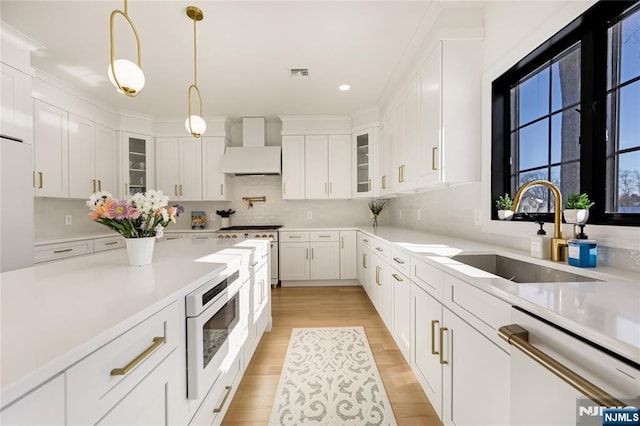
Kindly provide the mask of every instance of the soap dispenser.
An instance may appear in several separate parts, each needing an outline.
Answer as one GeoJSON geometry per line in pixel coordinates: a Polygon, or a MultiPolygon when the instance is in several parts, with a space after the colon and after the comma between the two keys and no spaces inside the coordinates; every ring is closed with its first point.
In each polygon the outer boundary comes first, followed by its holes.
{"type": "Polygon", "coordinates": [[[546,236],[546,231],[543,229],[544,223],[543,221],[539,221],[535,223],[537,223],[540,227],[535,236],[531,237],[531,243],[530,248],[531,256],[542,259],[549,259],[551,254],[551,238],[546,236]]]}
{"type": "Polygon", "coordinates": [[[580,233],[577,233],[576,238],[568,241],[568,255],[567,259],[569,265],[586,268],[587,267],[596,267],[597,263],[597,244],[595,240],[590,240],[584,232],[584,224],[580,224],[580,233]]]}

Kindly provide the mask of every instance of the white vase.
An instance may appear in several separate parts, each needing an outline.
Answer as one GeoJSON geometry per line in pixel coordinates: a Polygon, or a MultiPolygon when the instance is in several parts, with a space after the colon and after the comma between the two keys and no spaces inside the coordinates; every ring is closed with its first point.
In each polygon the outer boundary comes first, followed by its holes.
{"type": "Polygon", "coordinates": [[[142,266],[151,264],[152,260],[156,237],[145,237],[143,238],[128,238],[125,240],[129,262],[130,266],[142,266]]]}
{"type": "Polygon", "coordinates": [[[498,210],[498,218],[501,220],[511,220],[513,216],[514,212],[511,210],[498,210]]]}
{"type": "Polygon", "coordinates": [[[565,221],[570,224],[586,224],[589,216],[589,210],[583,209],[564,209],[563,213],[565,221]]]}
{"type": "Polygon", "coordinates": [[[226,217],[221,217],[221,228],[225,228],[230,226],[230,218],[226,217]]]}

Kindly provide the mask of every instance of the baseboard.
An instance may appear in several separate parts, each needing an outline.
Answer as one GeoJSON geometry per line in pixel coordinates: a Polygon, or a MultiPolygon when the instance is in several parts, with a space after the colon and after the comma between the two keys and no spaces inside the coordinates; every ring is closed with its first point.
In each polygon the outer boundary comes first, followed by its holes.
{"type": "Polygon", "coordinates": [[[316,287],[339,286],[358,286],[361,284],[355,279],[351,279],[349,280],[295,280],[285,281],[281,280],[281,287],[316,287]]]}

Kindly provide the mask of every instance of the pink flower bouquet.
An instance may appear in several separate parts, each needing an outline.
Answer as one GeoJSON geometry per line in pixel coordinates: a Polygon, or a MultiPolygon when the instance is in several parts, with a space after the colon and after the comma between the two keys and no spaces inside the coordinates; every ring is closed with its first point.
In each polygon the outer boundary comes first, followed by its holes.
{"type": "Polygon", "coordinates": [[[126,238],[162,237],[164,228],[171,222],[176,223],[176,217],[185,210],[179,204],[167,208],[169,199],[160,191],[150,190],[145,193],[138,193],[124,201],[115,199],[110,193],[102,191],[93,193],[85,204],[90,208],[89,217],[95,221],[104,225],[116,231],[126,238]]]}

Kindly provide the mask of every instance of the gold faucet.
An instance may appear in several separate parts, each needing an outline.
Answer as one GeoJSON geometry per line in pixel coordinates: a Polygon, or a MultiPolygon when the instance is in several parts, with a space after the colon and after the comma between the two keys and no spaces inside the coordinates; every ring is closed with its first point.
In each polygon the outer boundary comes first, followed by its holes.
{"type": "Polygon", "coordinates": [[[551,241],[551,260],[558,261],[564,261],[566,258],[566,254],[567,240],[562,238],[562,232],[561,228],[562,218],[562,197],[559,188],[549,181],[543,180],[534,180],[526,183],[520,187],[514,197],[511,211],[516,212],[523,193],[530,187],[538,185],[545,186],[551,190],[555,198],[554,217],[554,235],[551,241]]]}

